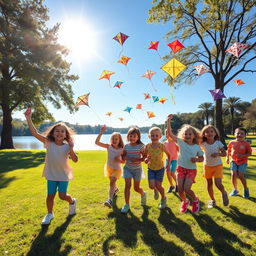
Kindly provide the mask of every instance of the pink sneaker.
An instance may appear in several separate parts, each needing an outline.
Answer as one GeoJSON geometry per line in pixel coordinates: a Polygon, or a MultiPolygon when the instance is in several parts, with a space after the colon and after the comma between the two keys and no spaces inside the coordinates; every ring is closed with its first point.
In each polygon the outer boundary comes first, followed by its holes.
{"type": "Polygon", "coordinates": [[[196,200],[192,202],[192,212],[195,212],[193,213],[198,212],[199,212],[200,208],[200,202],[198,197],[196,200]]]}
{"type": "Polygon", "coordinates": [[[181,213],[185,213],[187,211],[188,205],[189,207],[190,201],[187,199],[181,203],[180,211],[181,213]]]}

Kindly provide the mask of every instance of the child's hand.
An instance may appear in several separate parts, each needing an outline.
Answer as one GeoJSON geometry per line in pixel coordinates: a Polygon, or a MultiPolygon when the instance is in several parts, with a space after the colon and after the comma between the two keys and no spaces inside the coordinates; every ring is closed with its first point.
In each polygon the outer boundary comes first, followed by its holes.
{"type": "Polygon", "coordinates": [[[197,162],[197,158],[196,157],[192,157],[191,160],[192,163],[196,163],[197,162]]]}
{"type": "Polygon", "coordinates": [[[68,143],[71,149],[72,148],[74,147],[74,142],[75,141],[71,140],[69,141],[68,142],[68,143]]]}
{"type": "Polygon", "coordinates": [[[103,125],[100,130],[101,133],[104,133],[106,131],[107,127],[106,125],[103,125]]]}
{"type": "Polygon", "coordinates": [[[211,157],[215,158],[219,156],[219,153],[213,153],[212,152],[211,157]]]}
{"type": "Polygon", "coordinates": [[[168,116],[168,120],[171,120],[173,116],[174,115],[170,114],[168,116]]]}
{"type": "Polygon", "coordinates": [[[26,118],[31,118],[32,114],[32,111],[30,107],[28,107],[24,114],[26,118]]]}
{"type": "Polygon", "coordinates": [[[229,160],[230,159],[226,158],[226,163],[229,164],[229,160]]]}

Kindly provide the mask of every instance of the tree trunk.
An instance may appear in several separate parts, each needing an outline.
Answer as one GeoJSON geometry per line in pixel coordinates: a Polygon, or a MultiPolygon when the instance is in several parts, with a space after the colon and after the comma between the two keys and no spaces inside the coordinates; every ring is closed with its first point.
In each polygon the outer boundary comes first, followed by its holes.
{"type": "Polygon", "coordinates": [[[215,110],[215,125],[218,130],[219,130],[220,134],[220,139],[223,144],[224,144],[225,148],[226,148],[225,136],[223,123],[222,112],[222,99],[218,99],[217,101],[216,99],[215,110]]]}
{"type": "Polygon", "coordinates": [[[12,119],[11,112],[8,107],[3,106],[2,108],[3,112],[3,125],[1,135],[1,142],[0,149],[14,149],[14,147],[12,137],[12,119]]]}

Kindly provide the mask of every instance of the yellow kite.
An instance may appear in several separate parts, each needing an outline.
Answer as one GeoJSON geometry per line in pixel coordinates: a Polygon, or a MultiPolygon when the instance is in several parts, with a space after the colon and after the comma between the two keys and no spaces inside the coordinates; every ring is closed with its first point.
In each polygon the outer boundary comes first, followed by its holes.
{"type": "Polygon", "coordinates": [[[176,59],[174,58],[172,59],[161,67],[161,69],[165,71],[167,73],[174,79],[178,76],[179,73],[183,71],[186,67],[187,66],[183,64],[176,59]]]}

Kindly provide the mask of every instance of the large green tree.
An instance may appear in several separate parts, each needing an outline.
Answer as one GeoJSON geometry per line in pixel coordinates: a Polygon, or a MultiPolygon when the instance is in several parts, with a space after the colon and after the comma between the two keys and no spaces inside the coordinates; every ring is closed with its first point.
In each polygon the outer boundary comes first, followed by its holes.
{"type": "MultiPolygon", "coordinates": [[[[189,81],[197,77],[194,67],[197,64],[202,64],[209,69],[214,82],[213,89],[220,89],[224,91],[225,86],[242,72],[256,72],[255,65],[256,53],[255,55],[256,19],[256,1],[248,0],[204,0],[153,0],[153,5],[149,12],[149,17],[148,21],[152,23],[170,23],[170,30],[166,35],[167,38],[178,39],[186,45],[186,48],[176,54],[176,58],[188,66],[185,72],[178,76],[177,83],[184,81],[189,81]],[[234,42],[239,42],[243,44],[248,44],[248,46],[242,53],[239,58],[225,52],[234,42]]],[[[222,99],[216,100],[214,117],[215,124],[220,132],[223,143],[224,141],[224,131],[222,115],[222,99]]],[[[174,81],[169,77],[166,79],[172,87],[174,81]]],[[[171,56],[166,56],[167,60],[171,56]]]]}
{"type": "Polygon", "coordinates": [[[69,73],[71,64],[65,60],[68,53],[66,48],[58,44],[57,39],[57,35],[59,24],[57,24],[51,28],[47,27],[46,23],[48,20],[48,9],[44,5],[42,0],[0,0],[0,105],[2,110],[3,126],[1,136],[1,148],[13,148],[12,133],[12,115],[13,111],[23,109],[29,106],[33,108],[35,114],[33,115],[35,123],[47,119],[53,119],[52,115],[48,111],[46,104],[51,103],[54,107],[60,108],[63,103],[71,112],[74,105],[71,85],[78,77],[69,73]]]}

